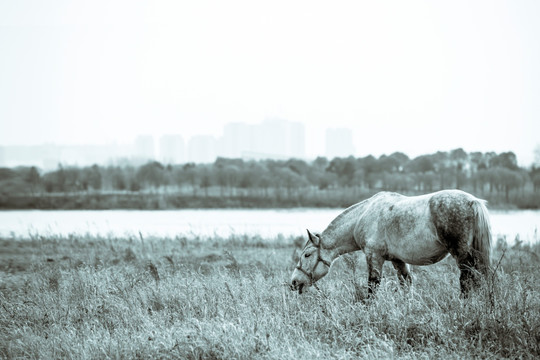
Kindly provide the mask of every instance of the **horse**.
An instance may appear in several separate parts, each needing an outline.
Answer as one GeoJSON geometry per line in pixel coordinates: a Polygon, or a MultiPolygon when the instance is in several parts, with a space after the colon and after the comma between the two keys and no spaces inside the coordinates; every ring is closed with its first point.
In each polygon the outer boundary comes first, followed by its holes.
{"type": "Polygon", "coordinates": [[[492,241],[490,224],[486,201],[460,190],[444,190],[419,196],[406,196],[391,192],[380,192],[368,199],[351,206],[335,218],[321,234],[313,234],[307,229],[308,239],[302,250],[300,258],[291,278],[290,289],[301,293],[328,273],[333,262],[341,255],[360,250],[365,253],[368,271],[368,298],[373,293],[380,282],[382,268],[385,261],[391,261],[397,272],[399,283],[403,285],[412,283],[408,265],[430,265],[439,262],[450,254],[455,259],[460,271],[460,286],[462,295],[466,297],[472,287],[479,285],[479,275],[487,276],[489,271],[492,241]]]}

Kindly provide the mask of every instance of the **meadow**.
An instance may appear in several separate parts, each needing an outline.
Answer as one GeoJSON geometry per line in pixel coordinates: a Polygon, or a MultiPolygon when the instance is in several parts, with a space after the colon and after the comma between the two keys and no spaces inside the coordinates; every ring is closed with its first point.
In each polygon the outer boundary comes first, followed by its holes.
{"type": "Polygon", "coordinates": [[[375,296],[368,300],[365,259],[361,252],[342,256],[333,266],[329,275],[302,295],[291,291],[287,285],[298,255],[297,248],[303,244],[304,239],[281,237],[266,239],[255,236],[150,238],[137,237],[53,236],[27,238],[0,238],[0,358],[50,359],[161,358],[203,359],[319,359],[396,358],[400,359],[445,358],[539,358],[540,351],[540,243],[509,248],[500,240],[493,253],[493,272],[480,289],[466,299],[460,297],[457,266],[451,257],[433,266],[412,268],[414,285],[404,288],[400,287],[391,264],[385,264],[383,281],[375,296]]]}

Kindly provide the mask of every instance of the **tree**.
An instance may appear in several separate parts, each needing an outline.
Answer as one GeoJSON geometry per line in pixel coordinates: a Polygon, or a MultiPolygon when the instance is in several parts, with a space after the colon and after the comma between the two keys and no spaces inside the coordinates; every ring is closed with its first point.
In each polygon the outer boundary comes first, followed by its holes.
{"type": "Polygon", "coordinates": [[[407,163],[410,161],[409,157],[405,154],[401,152],[394,152],[388,157],[395,159],[399,165],[398,170],[398,171],[402,171],[407,163]]]}
{"type": "Polygon", "coordinates": [[[36,167],[32,166],[29,170],[25,178],[25,181],[29,184],[32,195],[34,195],[37,188],[40,184],[41,182],[41,178],[39,172],[38,172],[36,167]]]}
{"type": "Polygon", "coordinates": [[[55,181],[55,184],[58,192],[59,191],[64,192],[66,189],[66,175],[64,169],[60,163],[58,166],[58,170],[55,172],[53,172],[53,181],[55,181]]]}
{"type": "Polygon", "coordinates": [[[289,168],[286,167],[279,170],[278,173],[280,181],[280,185],[284,186],[287,191],[287,196],[290,200],[292,198],[293,194],[297,193],[298,189],[307,185],[307,180],[296,173],[289,168]]]}
{"type": "Polygon", "coordinates": [[[458,189],[462,188],[465,178],[465,176],[463,172],[466,165],[468,161],[468,156],[466,152],[461,148],[451,150],[450,154],[450,158],[453,164],[455,175],[455,180],[456,188],[458,189]]]}
{"type": "Polygon", "coordinates": [[[537,168],[534,166],[533,166],[530,173],[530,177],[532,181],[534,190],[534,192],[536,192],[540,191],[540,167],[538,168],[537,168]]]}
{"type": "Polygon", "coordinates": [[[319,190],[324,190],[329,188],[333,183],[335,179],[335,174],[326,171],[329,165],[329,160],[325,157],[318,157],[311,163],[312,173],[308,180],[314,185],[318,187],[319,190]]]}
{"type": "Polygon", "coordinates": [[[127,172],[127,167],[123,168],[110,166],[104,170],[103,181],[105,187],[109,189],[122,191],[128,189],[127,172]]]}
{"type": "Polygon", "coordinates": [[[94,190],[101,190],[102,186],[102,176],[98,165],[94,164],[92,167],[84,169],[83,174],[82,173],[83,178],[81,182],[84,190],[88,190],[90,187],[94,190]]]}
{"type": "Polygon", "coordinates": [[[208,189],[212,186],[211,175],[209,170],[206,166],[201,169],[200,176],[200,185],[202,189],[203,187],[205,194],[205,196],[208,197],[208,189]]]}
{"type": "Polygon", "coordinates": [[[450,153],[450,159],[455,162],[466,162],[468,158],[468,154],[461,148],[456,148],[458,149],[451,150],[450,153]]]}
{"type": "Polygon", "coordinates": [[[59,163],[58,169],[49,173],[45,174],[43,178],[45,186],[46,192],[67,192],[78,191],[82,189],[83,185],[80,179],[84,179],[81,169],[74,167],[69,167],[65,168],[59,163]]]}
{"type": "Polygon", "coordinates": [[[317,173],[315,182],[319,190],[324,190],[330,188],[336,184],[337,182],[338,176],[334,173],[326,171],[318,173],[317,173]]]}
{"type": "Polygon", "coordinates": [[[377,159],[373,156],[369,155],[363,158],[360,158],[357,160],[358,166],[364,169],[364,173],[367,175],[373,172],[377,172],[379,170],[378,167],[377,159]]]}
{"type": "Polygon", "coordinates": [[[470,157],[471,169],[473,173],[477,171],[482,169],[486,169],[488,166],[486,159],[483,153],[481,152],[472,152],[471,154],[470,152],[470,157]]]}
{"type": "Polygon", "coordinates": [[[363,181],[367,186],[369,190],[372,190],[380,179],[380,175],[376,174],[378,171],[378,166],[377,159],[371,155],[369,155],[363,158],[357,159],[357,168],[363,169],[363,181]]]}
{"type": "Polygon", "coordinates": [[[394,157],[387,156],[385,155],[381,155],[378,160],[378,172],[382,172],[393,173],[398,172],[400,168],[400,164],[398,160],[394,157]]]}
{"type": "Polygon", "coordinates": [[[16,193],[21,193],[25,192],[26,188],[25,184],[23,179],[18,172],[8,168],[0,168],[0,197],[16,193]]]}
{"type": "Polygon", "coordinates": [[[473,186],[474,192],[476,192],[478,188],[480,178],[477,175],[478,171],[481,171],[487,168],[486,160],[482,152],[473,152],[469,154],[470,159],[471,179],[473,186]]]}
{"type": "Polygon", "coordinates": [[[348,187],[352,186],[354,177],[356,170],[356,160],[352,156],[345,158],[334,158],[330,163],[326,171],[336,174],[338,176],[339,182],[342,186],[348,187]]]}
{"type": "Polygon", "coordinates": [[[192,188],[193,196],[197,196],[197,190],[199,183],[199,175],[197,170],[197,166],[193,163],[185,163],[182,167],[177,169],[174,176],[180,189],[185,183],[189,184],[192,188]]]}
{"type": "Polygon", "coordinates": [[[516,155],[512,152],[504,152],[491,158],[489,162],[491,168],[492,167],[501,167],[506,168],[512,170],[517,170],[518,168],[516,155]]]}
{"type": "Polygon", "coordinates": [[[306,178],[309,172],[309,166],[305,161],[298,159],[290,159],[284,164],[297,174],[306,178]]]}
{"type": "Polygon", "coordinates": [[[504,188],[505,192],[505,196],[506,202],[509,202],[509,192],[512,190],[517,189],[523,186],[525,182],[526,178],[525,178],[523,173],[519,171],[512,170],[505,168],[499,168],[499,177],[504,188]]]}
{"type": "Polygon", "coordinates": [[[216,173],[216,181],[220,188],[221,195],[223,196],[226,188],[230,194],[234,193],[232,189],[239,186],[242,175],[242,170],[245,165],[243,159],[231,159],[219,157],[216,160],[213,165],[214,170],[216,173]]]}
{"type": "Polygon", "coordinates": [[[400,181],[401,173],[394,173],[384,172],[382,178],[383,189],[385,190],[396,191],[400,190],[400,185],[401,185],[400,181]]]}
{"type": "Polygon", "coordinates": [[[471,176],[475,191],[476,192],[478,186],[483,194],[485,190],[485,185],[490,183],[490,170],[488,169],[480,169],[477,171],[471,176]]]}
{"type": "Polygon", "coordinates": [[[487,169],[485,173],[489,184],[489,191],[491,195],[495,189],[496,190],[499,191],[500,187],[501,179],[499,168],[489,168],[491,169],[487,169]]]}
{"type": "Polygon", "coordinates": [[[417,157],[410,161],[407,165],[407,169],[409,172],[418,173],[424,173],[435,170],[434,164],[432,158],[428,155],[422,155],[417,157]]]}
{"type": "Polygon", "coordinates": [[[255,191],[258,189],[262,189],[265,196],[268,196],[268,188],[270,187],[270,183],[268,180],[268,175],[266,167],[260,162],[251,161],[251,162],[247,164],[242,172],[240,182],[240,187],[248,190],[255,191]]]}
{"type": "Polygon", "coordinates": [[[137,173],[136,177],[139,182],[144,186],[150,186],[155,188],[159,188],[165,184],[165,170],[162,164],[156,161],[152,161],[140,167],[137,173]]]}
{"type": "Polygon", "coordinates": [[[319,170],[326,170],[327,167],[329,163],[328,159],[325,157],[318,156],[313,162],[312,165],[313,166],[319,170]]]}

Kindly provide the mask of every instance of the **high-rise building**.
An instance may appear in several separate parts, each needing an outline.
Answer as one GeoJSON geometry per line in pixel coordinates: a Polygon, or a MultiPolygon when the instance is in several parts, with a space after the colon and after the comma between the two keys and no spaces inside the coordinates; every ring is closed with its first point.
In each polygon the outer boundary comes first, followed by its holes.
{"type": "Polygon", "coordinates": [[[244,153],[253,151],[256,140],[254,137],[255,129],[254,125],[236,122],[234,123],[229,123],[224,126],[224,129],[222,141],[221,155],[231,158],[237,158],[242,157],[244,153]]]}
{"type": "Polygon", "coordinates": [[[151,160],[155,159],[154,142],[153,136],[149,135],[139,135],[135,141],[135,157],[144,161],[151,160]]]}
{"type": "Polygon", "coordinates": [[[173,134],[168,134],[160,137],[159,146],[159,160],[165,164],[177,164],[181,163],[185,161],[185,152],[184,148],[185,148],[183,137],[181,135],[173,134]]]}
{"type": "Polygon", "coordinates": [[[273,119],[268,119],[259,124],[230,123],[225,126],[224,131],[224,135],[221,141],[221,155],[228,157],[243,157],[259,159],[266,158],[277,158],[281,159],[294,157],[301,158],[305,157],[305,132],[304,125],[300,123],[275,118],[273,119]]]}
{"type": "Polygon", "coordinates": [[[200,136],[195,136],[190,139],[188,145],[188,161],[198,163],[210,163],[215,161],[216,157],[216,142],[215,138],[211,136],[199,135],[200,136]]]}
{"type": "Polygon", "coordinates": [[[10,146],[4,148],[5,155],[4,166],[36,166],[45,170],[49,170],[57,168],[58,164],[78,166],[88,166],[94,164],[104,164],[121,155],[121,148],[116,144],[92,145],[66,145],[44,144],[45,145],[22,146],[10,146]]]}
{"type": "Polygon", "coordinates": [[[289,139],[288,140],[289,144],[289,148],[288,150],[291,157],[300,158],[304,158],[306,154],[305,149],[306,144],[305,141],[305,127],[302,123],[296,122],[291,122],[290,125],[289,139]]]}
{"type": "Polygon", "coordinates": [[[326,155],[329,159],[336,157],[347,157],[355,154],[355,150],[353,142],[352,130],[347,128],[334,128],[326,130],[326,155]]]}
{"type": "Polygon", "coordinates": [[[287,154],[287,137],[288,139],[287,123],[285,120],[277,119],[267,119],[260,124],[258,128],[257,139],[258,137],[256,152],[258,152],[265,157],[270,158],[274,158],[285,157],[287,154]]]}

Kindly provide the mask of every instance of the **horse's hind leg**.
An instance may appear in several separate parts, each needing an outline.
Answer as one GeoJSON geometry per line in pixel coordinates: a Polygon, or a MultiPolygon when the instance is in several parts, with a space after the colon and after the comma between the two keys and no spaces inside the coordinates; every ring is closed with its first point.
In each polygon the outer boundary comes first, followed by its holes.
{"type": "Polygon", "coordinates": [[[400,283],[400,285],[410,284],[412,283],[412,279],[409,272],[409,266],[405,262],[395,259],[397,260],[392,260],[392,263],[394,267],[397,271],[397,275],[400,283]]]}
{"type": "Polygon", "coordinates": [[[455,259],[460,271],[460,279],[459,277],[461,292],[462,296],[467,297],[470,291],[473,287],[478,285],[479,280],[478,275],[480,275],[478,268],[478,259],[474,255],[474,250],[469,247],[463,240],[462,243],[456,242],[457,246],[450,248],[450,253],[455,259]]]}
{"type": "Polygon", "coordinates": [[[478,285],[479,279],[478,277],[479,273],[477,269],[477,259],[471,254],[467,252],[463,252],[457,256],[456,260],[460,270],[460,284],[461,292],[463,296],[467,297],[472,287],[478,285]]]}

